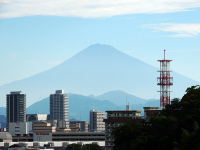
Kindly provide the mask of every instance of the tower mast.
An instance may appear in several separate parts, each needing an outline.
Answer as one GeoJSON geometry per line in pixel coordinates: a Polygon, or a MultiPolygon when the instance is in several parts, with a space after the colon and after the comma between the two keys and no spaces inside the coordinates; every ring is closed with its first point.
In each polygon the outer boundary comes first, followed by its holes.
{"type": "Polygon", "coordinates": [[[170,86],[173,85],[173,77],[170,76],[170,72],[173,72],[170,69],[170,62],[173,60],[169,60],[165,59],[165,51],[167,50],[164,50],[164,59],[162,60],[158,60],[160,63],[160,70],[157,72],[160,72],[160,77],[157,77],[158,81],[157,85],[161,86],[160,87],[160,91],[157,92],[160,92],[160,106],[162,110],[167,104],[170,104],[170,92],[173,92],[171,91],[170,90],[170,86]]]}

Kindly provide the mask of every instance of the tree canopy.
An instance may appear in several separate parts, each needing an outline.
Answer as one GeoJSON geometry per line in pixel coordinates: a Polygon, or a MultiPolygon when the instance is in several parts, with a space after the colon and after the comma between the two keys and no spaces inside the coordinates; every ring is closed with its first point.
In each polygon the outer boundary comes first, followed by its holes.
{"type": "Polygon", "coordinates": [[[133,149],[142,150],[147,150],[151,149],[158,150],[162,149],[163,150],[175,150],[179,149],[184,150],[200,150],[200,86],[192,86],[186,90],[186,94],[183,96],[181,100],[177,98],[173,99],[170,105],[168,105],[162,110],[158,116],[152,117],[149,123],[143,122],[139,122],[136,120],[134,120],[121,126],[116,128],[113,132],[115,139],[114,143],[115,145],[114,150],[121,150],[125,149],[128,150],[135,150],[133,149]]]}
{"type": "Polygon", "coordinates": [[[79,144],[70,144],[67,146],[67,150],[101,150],[101,147],[99,145],[95,144],[87,144],[83,145],[79,144]]]}

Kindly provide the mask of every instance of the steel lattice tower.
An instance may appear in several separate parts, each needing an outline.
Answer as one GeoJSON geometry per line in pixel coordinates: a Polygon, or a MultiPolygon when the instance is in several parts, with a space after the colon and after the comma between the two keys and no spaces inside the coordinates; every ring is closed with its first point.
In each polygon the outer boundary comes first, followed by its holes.
{"type": "Polygon", "coordinates": [[[168,104],[170,104],[170,86],[173,85],[173,77],[170,76],[170,71],[171,73],[170,66],[170,62],[173,60],[166,60],[165,57],[165,51],[167,50],[164,50],[164,59],[162,60],[158,60],[160,63],[160,70],[157,72],[160,72],[160,77],[157,77],[158,81],[157,85],[161,86],[160,87],[160,91],[157,92],[160,92],[160,106],[162,109],[168,104]]]}

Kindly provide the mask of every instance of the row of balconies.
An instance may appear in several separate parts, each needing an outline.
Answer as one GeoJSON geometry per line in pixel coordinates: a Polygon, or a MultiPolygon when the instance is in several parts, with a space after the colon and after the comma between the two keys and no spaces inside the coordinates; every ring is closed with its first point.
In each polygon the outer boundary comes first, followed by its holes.
{"type": "Polygon", "coordinates": [[[106,140],[105,146],[114,146],[114,143],[112,141],[108,142],[110,141],[107,142],[106,140]]]}
{"type": "Polygon", "coordinates": [[[117,127],[121,125],[120,123],[109,123],[104,126],[108,127],[117,127]]]}
{"type": "Polygon", "coordinates": [[[107,132],[112,132],[112,128],[108,129],[104,130],[107,132]]]}
{"type": "Polygon", "coordinates": [[[105,141],[112,141],[113,143],[114,139],[115,138],[106,138],[105,141]]]}
{"type": "Polygon", "coordinates": [[[105,136],[108,137],[112,137],[114,136],[110,133],[106,133],[105,136]]]}
{"type": "Polygon", "coordinates": [[[134,114],[108,114],[108,117],[130,117],[135,116],[135,112],[134,114]]]}

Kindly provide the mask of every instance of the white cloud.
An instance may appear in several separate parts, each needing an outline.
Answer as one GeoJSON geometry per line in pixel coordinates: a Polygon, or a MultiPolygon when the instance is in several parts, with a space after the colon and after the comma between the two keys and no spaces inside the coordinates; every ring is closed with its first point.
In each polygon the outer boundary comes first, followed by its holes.
{"type": "Polygon", "coordinates": [[[199,36],[200,34],[200,23],[192,23],[194,24],[190,23],[181,24],[169,23],[164,23],[160,24],[151,24],[144,26],[152,29],[153,29],[157,31],[159,31],[172,32],[176,34],[172,35],[174,37],[190,37],[199,36]]]}
{"type": "Polygon", "coordinates": [[[109,17],[117,15],[131,14],[144,13],[166,13],[173,12],[186,11],[192,8],[200,7],[200,0],[0,0],[0,18],[20,17],[24,16],[43,15],[63,16],[84,17],[109,17]]]}

